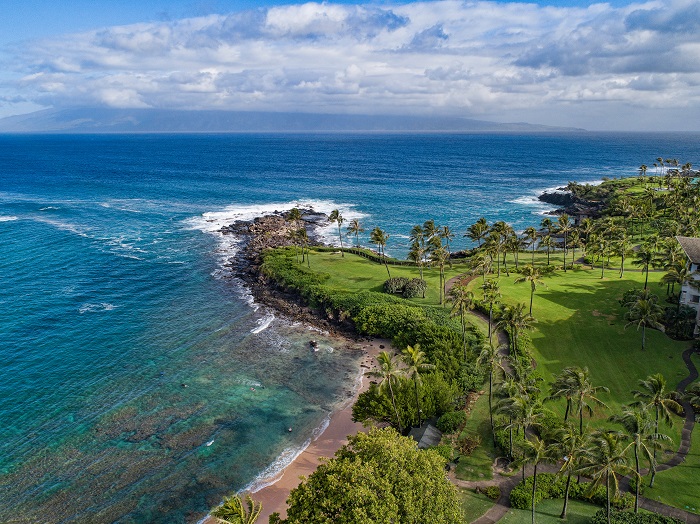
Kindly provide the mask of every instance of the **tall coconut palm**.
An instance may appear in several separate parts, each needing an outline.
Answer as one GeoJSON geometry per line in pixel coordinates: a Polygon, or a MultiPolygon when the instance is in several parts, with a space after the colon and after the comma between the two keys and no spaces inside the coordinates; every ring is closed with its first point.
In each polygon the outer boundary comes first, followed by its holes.
{"type": "Polygon", "coordinates": [[[548,446],[546,442],[536,435],[533,435],[525,439],[524,443],[523,465],[523,471],[527,463],[533,464],[533,480],[531,498],[531,523],[535,524],[535,506],[537,486],[537,469],[539,464],[545,462],[554,462],[552,446],[548,446]]]}
{"type": "Polygon", "coordinates": [[[522,276],[516,279],[515,283],[529,282],[531,288],[529,313],[532,317],[532,310],[534,293],[536,289],[537,285],[544,285],[544,281],[542,279],[542,274],[539,268],[531,265],[526,265],[522,271],[522,276]]]}
{"type": "Polygon", "coordinates": [[[484,344],[480,353],[477,359],[477,363],[481,366],[487,367],[489,371],[489,395],[488,399],[489,403],[489,409],[491,430],[494,446],[496,446],[494,422],[493,417],[493,389],[494,377],[498,370],[502,369],[502,363],[503,357],[498,347],[494,347],[493,344],[484,344]]]}
{"type": "Polygon", "coordinates": [[[568,422],[568,416],[572,411],[573,403],[573,399],[576,394],[578,378],[580,367],[568,367],[563,369],[561,373],[556,376],[550,387],[550,395],[544,400],[556,400],[562,398],[566,400],[566,406],[564,418],[564,422],[568,422]]]}
{"type": "Polygon", "coordinates": [[[467,290],[467,286],[460,284],[455,284],[450,290],[448,294],[448,299],[452,304],[451,316],[460,318],[462,334],[462,343],[465,363],[467,359],[466,349],[467,345],[466,340],[466,313],[475,307],[474,295],[473,292],[467,290]]]}
{"type": "Polygon", "coordinates": [[[540,245],[546,247],[547,259],[547,265],[550,266],[550,260],[551,250],[557,245],[553,238],[549,235],[545,235],[540,241],[540,245]]]}
{"type": "Polygon", "coordinates": [[[532,253],[531,265],[534,265],[534,261],[535,251],[537,243],[537,239],[539,238],[539,234],[536,228],[531,226],[526,228],[523,233],[525,238],[530,241],[530,245],[532,253]]]}
{"type": "Polygon", "coordinates": [[[367,376],[380,379],[379,386],[380,392],[384,391],[388,388],[390,395],[392,405],[395,413],[397,425],[401,434],[403,430],[399,413],[396,404],[393,385],[399,382],[404,376],[404,372],[399,366],[397,358],[392,356],[386,351],[382,351],[377,355],[376,359],[379,365],[378,369],[367,372],[367,376]]]}
{"type": "Polygon", "coordinates": [[[631,438],[634,454],[636,478],[635,501],[634,512],[638,514],[641,479],[640,466],[640,455],[648,461],[650,470],[653,478],[656,473],[656,461],[654,457],[654,452],[660,445],[662,441],[671,441],[670,436],[654,431],[654,422],[650,416],[647,406],[624,406],[621,413],[610,417],[610,421],[618,423],[623,427],[626,434],[631,438]]]}
{"type": "Polygon", "coordinates": [[[567,479],[564,494],[564,504],[560,518],[566,520],[571,481],[573,474],[577,472],[590,447],[590,438],[588,434],[581,435],[577,431],[574,424],[568,423],[556,430],[553,441],[553,447],[559,457],[563,457],[563,463],[558,472],[559,475],[566,474],[567,479]]]}
{"type": "Polygon", "coordinates": [[[637,330],[642,329],[642,339],[641,350],[645,351],[646,335],[646,327],[660,329],[664,326],[660,323],[664,313],[662,308],[656,302],[657,298],[656,295],[649,295],[648,298],[641,297],[634,302],[630,307],[629,311],[624,315],[628,322],[624,328],[635,325],[637,330]]]}
{"type": "Polygon", "coordinates": [[[388,234],[378,226],[372,230],[370,238],[370,242],[378,246],[379,256],[383,258],[386,269],[389,276],[391,279],[387,259],[384,250],[386,246],[387,242],[389,238],[389,234],[388,234]]]}
{"type": "Polygon", "coordinates": [[[518,347],[519,335],[522,331],[532,329],[533,325],[536,321],[532,316],[525,313],[525,304],[519,303],[513,306],[506,306],[503,310],[497,325],[508,329],[511,341],[511,354],[517,357],[518,351],[518,347]]]}
{"type": "Polygon", "coordinates": [[[415,393],[416,407],[418,419],[418,428],[422,423],[421,410],[419,396],[419,390],[420,376],[421,372],[436,367],[426,361],[424,352],[421,351],[417,343],[413,346],[407,346],[402,352],[402,360],[406,367],[402,371],[404,374],[413,380],[415,393]]]}
{"type": "Polygon", "coordinates": [[[341,214],[338,209],[333,209],[329,216],[329,221],[337,223],[339,237],[341,250],[341,257],[344,257],[344,253],[343,248],[341,227],[345,219],[341,214]]]}
{"type": "Polygon", "coordinates": [[[498,281],[494,279],[488,279],[490,280],[485,280],[481,287],[483,291],[483,303],[488,306],[489,315],[488,322],[488,339],[490,344],[492,344],[492,336],[493,316],[494,306],[499,303],[501,296],[500,287],[498,281]]]}
{"type": "Polygon", "coordinates": [[[569,235],[568,242],[572,252],[571,266],[573,267],[576,261],[576,249],[584,244],[583,243],[580,237],[579,229],[573,229],[569,235]]]}
{"type": "Polygon", "coordinates": [[[297,248],[299,237],[298,232],[300,228],[300,224],[302,219],[302,215],[299,209],[295,207],[288,212],[286,219],[289,222],[291,222],[293,227],[288,231],[287,237],[292,241],[295,248],[296,261],[299,263],[299,260],[297,248]]]}
{"type": "Polygon", "coordinates": [[[351,219],[347,228],[346,229],[349,235],[355,235],[355,243],[356,247],[360,248],[359,238],[359,234],[365,231],[358,219],[351,219]]]}
{"type": "Polygon", "coordinates": [[[300,241],[302,249],[302,265],[306,259],[308,268],[310,265],[310,252],[309,248],[310,244],[310,239],[306,229],[303,227],[296,232],[300,241]]]}
{"type": "MultiPolygon", "coordinates": [[[[670,426],[672,426],[673,422],[672,414],[682,415],[684,409],[679,402],[680,396],[676,391],[667,391],[665,379],[662,374],[657,373],[639,381],[640,389],[632,392],[637,400],[635,406],[645,406],[653,410],[655,414],[654,427],[654,433],[659,434],[659,424],[660,418],[670,426]]],[[[652,471],[652,475],[650,486],[653,486],[656,471],[652,471]]],[[[656,462],[656,448],[654,448],[653,458],[656,462]]]]}
{"type": "Polygon", "coordinates": [[[628,449],[624,442],[624,436],[617,432],[596,432],[593,436],[593,444],[587,458],[587,463],[579,472],[592,478],[591,492],[603,483],[606,487],[606,512],[608,524],[610,524],[610,500],[619,494],[618,474],[626,474],[633,473],[633,469],[628,466],[626,453],[628,449]]]}
{"type": "Polygon", "coordinates": [[[588,413],[590,418],[593,414],[593,406],[599,406],[607,409],[608,407],[604,402],[597,397],[599,392],[609,392],[608,388],[604,386],[593,386],[588,368],[574,368],[574,372],[570,375],[571,383],[572,399],[576,407],[579,419],[579,433],[583,435],[583,416],[584,412],[588,413]]]}
{"type": "Polygon", "coordinates": [[[241,496],[235,495],[229,497],[225,497],[223,503],[212,511],[211,515],[216,518],[219,522],[231,524],[254,524],[257,520],[262,510],[262,503],[254,501],[250,495],[246,494],[245,499],[245,508],[241,496]]]}
{"type": "Polygon", "coordinates": [[[561,214],[558,218],[557,232],[564,234],[564,273],[567,269],[566,266],[567,244],[568,237],[574,226],[570,219],[569,215],[565,213],[561,214]]]}
{"type": "Polygon", "coordinates": [[[492,265],[492,259],[490,255],[482,249],[480,249],[469,259],[469,268],[471,274],[481,274],[482,278],[482,282],[486,282],[486,275],[491,271],[492,265]]]}
{"type": "Polygon", "coordinates": [[[646,274],[645,278],[644,289],[647,289],[648,285],[649,269],[654,265],[656,258],[655,253],[653,250],[643,246],[634,256],[634,264],[639,267],[640,267],[642,272],[646,274]]]}
{"type": "Polygon", "coordinates": [[[623,278],[624,274],[624,270],[625,262],[626,257],[632,253],[632,244],[627,235],[623,233],[621,237],[613,243],[613,253],[621,258],[619,278],[623,278]]]}
{"type": "Polygon", "coordinates": [[[455,237],[454,233],[449,226],[446,225],[439,228],[437,234],[438,237],[445,242],[445,248],[448,254],[448,260],[451,255],[450,246],[450,242],[455,237]]]}
{"type": "Polygon", "coordinates": [[[485,218],[481,217],[473,224],[468,228],[467,233],[463,236],[468,238],[474,242],[478,242],[478,247],[481,247],[481,243],[488,233],[490,228],[485,218]]]}
{"type": "Polygon", "coordinates": [[[447,252],[444,248],[440,247],[432,251],[430,259],[438,268],[439,272],[440,292],[439,294],[440,304],[444,304],[445,278],[445,267],[449,256],[447,252]]]}

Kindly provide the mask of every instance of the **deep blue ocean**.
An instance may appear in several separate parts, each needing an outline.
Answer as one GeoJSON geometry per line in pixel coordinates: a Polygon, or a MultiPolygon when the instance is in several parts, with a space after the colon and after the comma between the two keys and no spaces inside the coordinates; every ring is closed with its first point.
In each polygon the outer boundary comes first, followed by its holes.
{"type": "MultiPolygon", "coordinates": [[[[700,135],[648,134],[485,135],[278,135],[0,136],[0,522],[196,522],[228,492],[260,485],[293,457],[324,424],[331,409],[350,395],[358,375],[358,354],[304,325],[295,325],[254,303],[244,287],[230,275],[225,264],[238,250],[235,241],[216,232],[225,223],[304,204],[326,212],[338,207],[346,219],[358,218],[368,231],[378,225],[390,234],[388,253],[405,257],[409,228],[430,218],[456,231],[455,248],[467,246],[463,233],[478,217],[506,220],[518,230],[539,223],[549,206],[536,203],[537,193],[572,181],[591,182],[608,177],[635,176],[641,163],[650,167],[658,156],[700,165],[700,135]],[[310,339],[321,340],[321,351],[309,352],[310,339]]],[[[333,226],[327,229],[328,242],[335,241],[333,226]]]]}

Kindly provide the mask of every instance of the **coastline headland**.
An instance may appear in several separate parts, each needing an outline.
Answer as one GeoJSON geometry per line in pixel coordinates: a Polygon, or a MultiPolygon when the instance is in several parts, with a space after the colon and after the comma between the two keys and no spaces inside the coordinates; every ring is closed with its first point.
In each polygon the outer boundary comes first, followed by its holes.
{"type": "MultiPolygon", "coordinates": [[[[285,218],[285,212],[275,212],[250,220],[239,220],[218,230],[224,235],[236,235],[241,241],[242,249],[228,263],[232,276],[241,279],[249,289],[256,303],[263,304],[288,319],[307,324],[324,331],[339,341],[339,345],[345,348],[358,348],[362,353],[358,375],[355,380],[354,394],[329,415],[328,424],[317,436],[310,436],[308,445],[280,472],[273,477],[259,480],[251,489],[254,499],[264,505],[258,520],[265,522],[272,513],[278,512],[284,517],[286,513],[286,501],[291,490],[299,484],[301,475],[307,476],[314,472],[322,458],[331,458],[338,449],[347,443],[347,437],[363,430],[363,425],[352,421],[352,406],[360,393],[368,388],[369,381],[364,374],[374,367],[375,357],[379,352],[390,345],[390,341],[379,339],[372,340],[360,337],[347,325],[332,323],[318,312],[305,305],[299,296],[281,288],[266,278],[261,272],[262,254],[265,250],[291,245],[290,234],[291,225],[285,218]]],[[[310,208],[300,209],[303,225],[313,246],[321,246],[319,230],[328,223],[328,216],[310,208]]],[[[215,524],[215,519],[207,517],[200,522],[215,524]]]]}

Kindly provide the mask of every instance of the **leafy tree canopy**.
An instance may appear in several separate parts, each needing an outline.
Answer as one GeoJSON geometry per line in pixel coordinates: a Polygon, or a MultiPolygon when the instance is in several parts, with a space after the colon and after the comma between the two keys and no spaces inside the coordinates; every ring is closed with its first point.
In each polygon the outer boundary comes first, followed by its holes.
{"type": "Polygon", "coordinates": [[[436,452],[431,450],[419,450],[412,439],[400,436],[392,428],[378,429],[374,428],[368,434],[360,433],[350,438],[349,443],[337,452],[335,458],[328,460],[291,492],[288,502],[287,519],[280,522],[287,524],[367,524],[377,522],[455,524],[462,522],[456,490],[447,480],[444,473],[445,460],[436,452]]]}

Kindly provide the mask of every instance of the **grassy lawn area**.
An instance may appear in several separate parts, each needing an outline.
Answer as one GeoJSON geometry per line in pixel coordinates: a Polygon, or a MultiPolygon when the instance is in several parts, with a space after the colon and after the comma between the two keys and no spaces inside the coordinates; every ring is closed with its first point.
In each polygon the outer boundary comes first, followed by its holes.
{"type": "Polygon", "coordinates": [[[493,478],[491,466],[496,456],[491,434],[488,411],[488,394],[483,394],[474,405],[460,437],[467,435],[478,435],[481,439],[481,444],[474,450],[470,456],[460,456],[455,472],[456,477],[463,480],[488,480],[493,478]]]}
{"type": "MultiPolygon", "coordinates": [[[[536,522],[539,524],[559,524],[563,522],[570,524],[587,524],[600,507],[589,503],[575,500],[569,500],[567,512],[567,518],[564,522],[559,517],[563,507],[563,499],[550,499],[540,502],[536,507],[536,522]]],[[[499,522],[506,524],[530,524],[532,513],[528,510],[511,509],[499,522]]]]}
{"type": "Polygon", "coordinates": [[[458,488],[458,496],[461,502],[461,506],[465,517],[465,522],[468,523],[472,522],[480,517],[494,505],[494,501],[482,494],[478,494],[469,489],[462,488],[458,488]]]}

